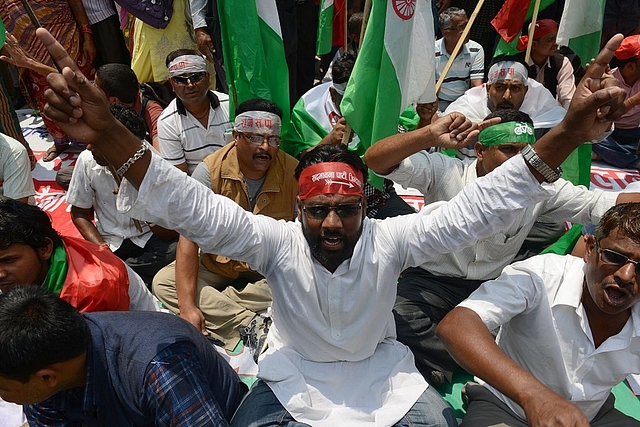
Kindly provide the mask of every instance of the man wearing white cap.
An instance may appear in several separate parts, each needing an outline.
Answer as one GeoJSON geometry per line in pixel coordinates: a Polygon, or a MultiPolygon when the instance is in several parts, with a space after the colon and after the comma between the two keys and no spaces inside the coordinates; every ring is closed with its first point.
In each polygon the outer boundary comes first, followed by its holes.
{"type": "MultiPolygon", "coordinates": [[[[238,328],[250,326],[243,343],[254,351],[256,359],[264,341],[258,339],[266,333],[267,326],[259,313],[264,313],[271,304],[271,293],[263,276],[250,269],[246,263],[210,253],[198,253],[199,246],[182,235],[179,241],[175,262],[162,269],[155,277],[153,283],[154,292],[167,307],[191,323],[203,333],[223,342],[226,349],[232,352],[241,338],[238,328]],[[238,280],[250,283],[243,287],[237,287],[238,280]]],[[[230,198],[247,211],[287,221],[293,220],[297,186],[293,175],[298,162],[279,148],[282,112],[273,102],[256,98],[245,101],[237,106],[233,134],[234,141],[206,158],[196,168],[191,176],[216,193],[230,198]]]]}
{"type": "Polygon", "coordinates": [[[158,121],[158,135],[161,155],[167,161],[190,175],[202,160],[225,145],[225,133],[229,126],[228,95],[208,90],[210,77],[206,69],[205,59],[196,51],[189,49],[180,49],[170,53],[165,60],[169,71],[169,80],[176,97],[163,112],[158,121]]]}

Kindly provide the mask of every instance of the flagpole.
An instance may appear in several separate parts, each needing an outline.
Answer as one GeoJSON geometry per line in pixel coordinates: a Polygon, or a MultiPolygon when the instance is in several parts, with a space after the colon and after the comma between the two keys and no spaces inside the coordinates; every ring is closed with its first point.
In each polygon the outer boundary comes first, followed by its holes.
{"type": "Polygon", "coordinates": [[[344,3],[344,15],[343,13],[344,21],[344,25],[343,46],[343,50],[346,54],[348,46],[348,12],[347,1],[345,0],[344,3]]]}
{"type": "MultiPolygon", "coordinates": [[[[363,14],[363,18],[361,26],[359,41],[358,47],[362,46],[362,44],[371,11],[372,5],[372,0],[366,0],[363,14]]],[[[344,145],[348,145],[352,137],[353,131],[352,127],[347,123],[344,130],[342,139],[341,143],[344,145]]]]}
{"type": "MultiPolygon", "coordinates": [[[[21,0],[21,2],[23,6],[33,25],[36,29],[41,27],[41,26],[33,10],[29,4],[27,0],[21,0]]],[[[47,52],[51,58],[53,62],[55,67],[60,73],[62,72],[60,67],[55,59],[51,55],[47,49],[47,52]]]]}
{"type": "Polygon", "coordinates": [[[534,34],[535,30],[535,26],[537,21],[537,16],[539,12],[540,0],[535,0],[533,12],[532,19],[530,26],[529,25],[528,41],[526,50],[525,61],[528,65],[531,55],[531,51],[534,34]]]}
{"type": "Polygon", "coordinates": [[[479,0],[467,24],[450,57],[445,66],[445,67],[436,84],[435,92],[438,93],[443,83],[445,78],[453,64],[468,35],[473,24],[485,0],[479,0]]]}

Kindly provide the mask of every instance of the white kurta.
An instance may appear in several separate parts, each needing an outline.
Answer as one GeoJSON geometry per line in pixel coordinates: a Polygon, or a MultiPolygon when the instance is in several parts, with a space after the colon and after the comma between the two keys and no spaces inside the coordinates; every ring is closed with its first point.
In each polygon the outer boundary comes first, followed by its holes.
{"type": "MultiPolygon", "coordinates": [[[[594,418],[610,394],[612,388],[630,374],[640,372],[640,304],[633,305],[631,317],[618,334],[607,339],[596,349],[582,299],[585,262],[581,258],[548,254],[534,257],[507,267],[499,278],[485,283],[460,305],[476,312],[490,331],[502,325],[501,330],[496,340],[499,346],[508,356],[556,393],[575,404],[590,421],[594,418]]],[[[525,414],[521,407],[491,386],[484,385],[524,420],[525,414]]]]}
{"type": "Polygon", "coordinates": [[[412,354],[407,347],[395,341],[395,326],[392,310],[395,301],[397,276],[407,267],[419,265],[437,253],[455,251],[509,224],[522,209],[549,196],[548,192],[539,185],[520,155],[506,163],[489,176],[478,179],[449,203],[443,204],[433,211],[382,220],[364,220],[362,234],[355,247],[353,256],[331,273],[313,258],[299,222],[287,222],[248,213],[227,198],[216,195],[155,155],[138,193],[128,182],[124,181],[118,200],[119,208],[131,211],[131,215],[174,229],[197,243],[206,252],[216,253],[247,262],[251,267],[265,276],[272,290],[274,324],[268,335],[269,350],[260,358],[259,377],[264,379],[284,406],[298,421],[317,426],[390,426],[405,415],[428,385],[415,367],[412,354]]]}

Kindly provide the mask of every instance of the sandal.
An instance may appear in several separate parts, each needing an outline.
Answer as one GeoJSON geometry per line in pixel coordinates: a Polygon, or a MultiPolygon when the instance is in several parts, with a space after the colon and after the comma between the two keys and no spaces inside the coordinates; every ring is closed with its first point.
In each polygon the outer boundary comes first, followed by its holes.
{"type": "Polygon", "coordinates": [[[44,157],[42,158],[43,162],[48,162],[52,161],[65,151],[71,146],[69,145],[61,145],[59,146],[54,144],[54,145],[48,148],[44,157]]]}

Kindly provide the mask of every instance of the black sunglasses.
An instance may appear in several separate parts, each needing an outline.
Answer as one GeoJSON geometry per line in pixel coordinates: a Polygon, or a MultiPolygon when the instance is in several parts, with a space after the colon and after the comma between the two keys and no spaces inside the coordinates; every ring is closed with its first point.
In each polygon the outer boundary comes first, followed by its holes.
{"type": "Polygon", "coordinates": [[[206,74],[206,72],[199,72],[188,75],[178,76],[172,77],[173,81],[181,85],[187,85],[190,81],[193,85],[194,84],[198,83],[203,80],[206,74]]]}
{"type": "Polygon", "coordinates": [[[635,272],[640,278],[640,261],[635,261],[624,255],[610,249],[604,249],[600,248],[598,243],[596,243],[597,250],[600,255],[601,261],[605,264],[617,266],[619,268],[624,266],[629,263],[633,264],[635,268],[635,272]]]}
{"type": "Polygon", "coordinates": [[[303,206],[303,210],[309,219],[320,220],[324,220],[332,210],[342,219],[352,217],[358,214],[362,207],[362,203],[350,203],[348,204],[340,204],[335,206],[321,205],[317,205],[303,206]]]}

